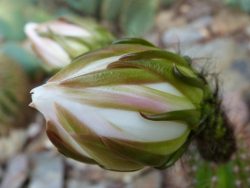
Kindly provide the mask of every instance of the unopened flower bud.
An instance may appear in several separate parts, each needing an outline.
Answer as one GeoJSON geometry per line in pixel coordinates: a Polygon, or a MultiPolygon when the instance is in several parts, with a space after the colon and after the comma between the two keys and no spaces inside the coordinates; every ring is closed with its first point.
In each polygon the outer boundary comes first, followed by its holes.
{"type": "Polygon", "coordinates": [[[112,42],[113,36],[105,29],[92,20],[85,19],[80,19],[76,17],[65,17],[55,20],[39,24],[37,23],[27,23],[25,26],[25,32],[27,36],[30,40],[32,44],[34,52],[45,62],[45,67],[49,70],[53,70],[61,68],[69,64],[72,59],[82,54],[87,52],[104,46],[112,42]]]}
{"type": "Polygon", "coordinates": [[[56,74],[45,84],[32,90],[32,106],[39,110],[46,119],[48,137],[61,153],[67,156],[80,161],[99,165],[107,169],[122,171],[129,171],[141,169],[145,166],[151,166],[157,168],[165,168],[171,165],[183,154],[193,137],[204,128],[206,120],[210,117],[215,107],[208,102],[213,96],[205,79],[192,68],[186,59],[179,55],[170,52],[164,51],[141,39],[125,39],[117,41],[105,48],[78,57],[69,65],[56,74]]]}

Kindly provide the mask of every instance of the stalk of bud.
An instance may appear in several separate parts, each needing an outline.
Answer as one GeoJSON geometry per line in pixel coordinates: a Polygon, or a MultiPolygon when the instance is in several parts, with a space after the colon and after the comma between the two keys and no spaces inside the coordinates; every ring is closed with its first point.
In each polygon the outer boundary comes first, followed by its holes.
{"type": "Polygon", "coordinates": [[[32,44],[34,52],[45,62],[45,68],[50,71],[51,70],[59,69],[69,64],[71,60],[81,54],[104,46],[112,42],[113,36],[105,29],[92,20],[88,19],[82,19],[75,17],[63,17],[56,20],[51,21],[39,24],[35,23],[27,23],[25,26],[25,32],[32,44]]]}
{"type": "MultiPolygon", "coordinates": [[[[80,161],[99,165],[107,169],[121,171],[129,171],[141,169],[145,166],[151,166],[155,168],[165,168],[173,164],[184,152],[193,138],[204,130],[208,122],[215,127],[216,121],[207,121],[222,114],[215,114],[215,105],[209,102],[214,96],[206,80],[191,67],[187,59],[179,55],[159,49],[145,40],[132,38],[120,40],[105,48],[77,57],[71,64],[60,71],[45,84],[32,90],[32,106],[39,110],[47,120],[47,135],[60,152],[67,156],[80,161]]],[[[225,132],[222,132],[218,137],[223,137],[225,132]]],[[[231,151],[227,151],[226,155],[231,155],[231,151]]],[[[218,124],[223,127],[223,121],[218,124]]]]}

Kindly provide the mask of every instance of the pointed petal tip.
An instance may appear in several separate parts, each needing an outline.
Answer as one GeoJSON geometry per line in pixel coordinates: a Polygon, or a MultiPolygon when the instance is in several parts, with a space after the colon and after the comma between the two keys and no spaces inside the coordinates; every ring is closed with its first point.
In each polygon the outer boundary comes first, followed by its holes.
{"type": "Polygon", "coordinates": [[[27,106],[34,108],[36,108],[35,104],[32,102],[27,106]]]}
{"type": "Polygon", "coordinates": [[[38,24],[33,22],[29,22],[25,24],[24,28],[24,32],[28,35],[31,33],[29,32],[33,32],[38,25],[38,24]]]}
{"type": "Polygon", "coordinates": [[[34,94],[34,90],[33,88],[30,92],[31,95],[34,94]]]}

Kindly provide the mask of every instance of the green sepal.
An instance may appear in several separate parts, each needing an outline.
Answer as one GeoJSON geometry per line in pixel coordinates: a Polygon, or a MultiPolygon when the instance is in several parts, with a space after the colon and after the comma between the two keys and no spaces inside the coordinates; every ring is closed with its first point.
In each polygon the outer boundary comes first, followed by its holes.
{"type": "Polygon", "coordinates": [[[68,37],[60,35],[55,34],[51,29],[48,29],[48,34],[47,32],[48,37],[49,37],[55,41],[67,52],[71,59],[75,58],[79,53],[79,51],[75,49],[72,48],[67,42],[73,41],[77,43],[82,43],[82,47],[83,46],[86,48],[85,51],[81,52],[83,53],[91,49],[91,47],[87,42],[82,39],[74,37],[68,37]]]}
{"type": "Polygon", "coordinates": [[[172,111],[164,113],[158,114],[150,114],[140,113],[142,116],[143,117],[149,120],[156,121],[182,121],[188,124],[189,128],[192,129],[196,129],[199,124],[200,119],[200,115],[201,115],[200,111],[196,110],[179,110],[177,111],[172,111]]]}
{"type": "Polygon", "coordinates": [[[122,140],[114,138],[105,138],[104,142],[115,152],[117,152],[122,156],[127,157],[131,160],[134,160],[144,165],[152,166],[154,167],[161,166],[172,154],[172,153],[177,151],[187,139],[187,138],[189,134],[189,130],[188,130],[179,137],[172,140],[161,141],[155,142],[142,142],[136,141],[122,140]]]}
{"type": "Polygon", "coordinates": [[[168,60],[156,59],[152,59],[148,60],[144,60],[126,61],[119,60],[110,64],[109,64],[108,68],[138,68],[145,69],[145,70],[153,72],[160,76],[165,80],[170,83],[182,93],[190,99],[194,105],[198,107],[203,97],[203,93],[202,90],[196,87],[193,87],[187,84],[175,76],[173,72],[173,63],[169,62],[168,60]]]}
{"type": "Polygon", "coordinates": [[[179,68],[174,64],[173,68],[173,72],[175,76],[175,77],[184,82],[194,87],[197,87],[203,89],[205,84],[203,80],[202,80],[197,76],[192,76],[191,74],[189,75],[180,68],[179,68]]]}
{"type": "Polygon", "coordinates": [[[123,145],[122,148],[126,148],[126,147],[135,149],[158,155],[169,155],[178,150],[183,144],[186,141],[188,136],[189,136],[190,130],[186,130],[183,134],[176,138],[169,140],[157,141],[153,142],[143,141],[145,142],[139,141],[124,140],[113,138],[109,138],[118,143],[122,145],[123,145]]]}
{"type": "Polygon", "coordinates": [[[178,150],[168,157],[164,164],[155,168],[160,169],[165,169],[171,166],[179,159],[180,159],[183,154],[184,154],[188,147],[190,143],[191,139],[188,138],[188,139],[178,150]]]}
{"type": "Polygon", "coordinates": [[[93,46],[93,40],[96,41],[97,44],[98,42],[100,47],[107,44],[111,43],[111,41],[113,41],[115,37],[105,28],[98,24],[95,20],[91,18],[87,18],[83,19],[80,17],[69,15],[68,15],[60,18],[60,19],[65,21],[67,22],[71,22],[72,24],[77,25],[83,28],[92,34],[92,35],[93,36],[84,38],[85,39],[93,46]]]}
{"type": "Polygon", "coordinates": [[[153,153],[151,153],[142,149],[137,148],[132,145],[128,144],[126,144],[126,141],[119,140],[114,138],[110,138],[104,137],[106,138],[102,138],[102,139],[107,147],[109,147],[112,151],[117,152],[122,156],[127,159],[135,161],[140,164],[150,166],[158,166],[164,162],[166,157],[166,155],[162,155],[153,153]]]}
{"type": "Polygon", "coordinates": [[[133,160],[131,160],[122,156],[117,152],[110,149],[102,139],[102,137],[98,137],[97,135],[93,135],[90,137],[87,135],[80,135],[75,137],[75,138],[82,147],[100,164],[102,165],[102,167],[110,170],[121,171],[134,171],[143,168],[143,165],[133,160]],[[91,139],[88,138],[94,138],[94,141],[91,139]]]}
{"type": "Polygon", "coordinates": [[[63,86],[78,88],[93,87],[107,85],[129,84],[137,84],[152,83],[164,81],[160,77],[152,73],[148,72],[144,70],[132,68],[125,68],[123,69],[115,69],[103,70],[90,73],[86,74],[76,77],[60,82],[60,85],[65,85],[63,86]]]}
{"type": "Polygon", "coordinates": [[[138,44],[146,46],[154,47],[156,46],[151,43],[143,39],[139,38],[121,38],[123,39],[119,39],[113,42],[112,44],[115,44],[113,45],[118,44],[138,44]]]}
{"type": "Polygon", "coordinates": [[[171,52],[158,49],[154,49],[156,50],[149,50],[141,52],[131,53],[132,54],[127,54],[121,57],[120,60],[131,61],[131,60],[154,59],[165,59],[170,61],[173,63],[179,64],[185,66],[189,65],[187,61],[182,57],[176,54],[171,52]]]}
{"type": "Polygon", "coordinates": [[[84,156],[75,150],[69,145],[64,140],[60,135],[58,131],[55,127],[52,122],[48,121],[46,126],[47,128],[46,132],[48,137],[53,144],[57,147],[58,151],[67,157],[86,163],[92,164],[96,164],[96,163],[93,159],[87,158],[89,157],[84,156]]]}
{"type": "Polygon", "coordinates": [[[192,58],[188,56],[184,56],[181,58],[185,59],[185,60],[188,64],[190,67],[192,63],[192,58]]]}
{"type": "Polygon", "coordinates": [[[79,56],[74,59],[71,64],[70,64],[65,68],[61,70],[51,78],[50,77],[49,82],[53,81],[57,81],[64,80],[85,67],[90,64],[103,59],[115,56],[119,56],[125,53],[133,53],[146,50],[151,50],[152,48],[153,47],[141,46],[143,45],[127,44],[118,44],[116,45],[111,45],[103,49],[85,53],[85,54],[79,56]]]}
{"type": "MultiPolygon", "coordinates": [[[[90,155],[93,160],[102,165],[102,167],[110,170],[125,171],[132,171],[141,169],[144,166],[137,162],[127,159],[121,156],[116,152],[110,150],[108,146],[107,147],[100,136],[99,136],[85,125],[84,123],[79,121],[75,116],[62,106],[56,103],[55,106],[57,112],[57,116],[61,124],[66,131],[70,134],[71,138],[75,140],[77,144],[81,147],[90,155]]],[[[67,155],[67,149],[66,152],[67,155]]]]}

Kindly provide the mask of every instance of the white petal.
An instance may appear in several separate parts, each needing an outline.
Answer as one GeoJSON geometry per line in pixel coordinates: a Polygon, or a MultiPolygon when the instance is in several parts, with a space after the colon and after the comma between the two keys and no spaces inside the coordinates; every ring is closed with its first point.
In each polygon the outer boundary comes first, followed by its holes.
{"type": "Polygon", "coordinates": [[[147,85],[147,87],[155,89],[160,91],[165,92],[178,96],[182,96],[184,95],[173,86],[170,84],[166,82],[164,84],[163,82],[161,83],[145,84],[146,87],[147,85]]]}
{"type": "Polygon", "coordinates": [[[152,121],[144,119],[139,113],[130,111],[115,109],[111,109],[99,108],[75,102],[72,100],[67,99],[66,94],[61,91],[58,87],[53,88],[53,86],[46,85],[37,88],[33,90],[32,99],[35,106],[48,120],[53,120],[54,122],[58,122],[56,115],[54,111],[53,104],[56,102],[66,108],[80,120],[99,135],[123,139],[128,139],[136,141],[159,141],[170,140],[178,137],[182,135],[187,129],[187,125],[183,123],[171,121],[152,121]]]}
{"type": "Polygon", "coordinates": [[[52,124],[55,125],[61,137],[67,139],[67,143],[77,151],[82,154],[90,158],[91,158],[87,152],[77,144],[75,140],[71,138],[71,136],[63,129],[61,125],[60,125],[55,113],[54,106],[55,105],[53,105],[56,100],[59,100],[57,102],[61,100],[60,95],[60,94],[55,91],[54,92],[56,93],[50,93],[50,90],[47,90],[43,87],[41,86],[36,88],[31,91],[32,95],[32,102],[35,107],[43,114],[46,120],[46,121],[50,121],[54,123],[52,124]]]}
{"type": "Polygon", "coordinates": [[[121,56],[121,55],[119,56],[115,56],[107,58],[104,58],[100,60],[93,62],[87,65],[86,66],[75,73],[66,78],[65,79],[65,80],[68,79],[76,77],[82,75],[95,71],[102,70],[106,68],[109,64],[118,60],[121,56]]]}
{"type": "Polygon", "coordinates": [[[38,27],[38,31],[43,32],[47,32],[50,30],[54,33],[59,35],[66,36],[74,37],[78,37],[82,38],[83,37],[87,37],[91,36],[91,33],[90,33],[86,30],[82,28],[72,24],[68,23],[64,21],[56,20],[57,21],[46,22],[48,23],[40,24],[38,27]]]}
{"type": "Polygon", "coordinates": [[[58,125],[60,124],[55,112],[54,105],[56,102],[68,110],[73,114],[81,121],[85,124],[89,126],[89,128],[93,130],[97,133],[99,134],[103,132],[111,133],[112,135],[115,134],[119,135],[121,137],[122,132],[116,132],[118,131],[114,130],[112,126],[102,118],[91,111],[92,107],[71,101],[65,97],[63,93],[58,88],[54,88],[47,85],[43,86],[41,86],[36,88],[31,91],[32,95],[32,102],[36,109],[40,111],[44,116],[46,120],[46,121],[50,121],[54,122],[58,125]]]}

